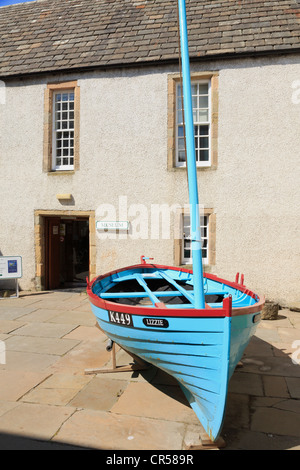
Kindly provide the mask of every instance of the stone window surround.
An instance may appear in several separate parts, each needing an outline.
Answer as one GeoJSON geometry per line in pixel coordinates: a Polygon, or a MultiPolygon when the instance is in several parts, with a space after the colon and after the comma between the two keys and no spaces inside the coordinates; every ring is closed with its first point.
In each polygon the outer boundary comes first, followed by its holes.
{"type": "MultiPolygon", "coordinates": [[[[208,227],[208,263],[203,265],[204,271],[210,271],[210,268],[216,264],[216,215],[212,208],[203,208],[203,215],[208,216],[209,220],[208,227]]],[[[182,264],[182,260],[183,238],[174,238],[174,264],[177,266],[181,266],[187,268],[191,267],[190,265],[182,264]]],[[[179,231],[177,233],[183,233],[183,217],[184,209],[182,208],[177,210],[175,218],[176,229],[179,231]]]]}
{"type": "Polygon", "coordinates": [[[79,217],[89,217],[89,281],[96,277],[96,237],[95,212],[93,211],[53,210],[35,210],[34,213],[35,255],[35,278],[36,290],[40,291],[45,289],[45,266],[46,262],[45,243],[45,218],[50,217],[62,217],[66,216],[79,217]]]}
{"type": "Polygon", "coordinates": [[[44,135],[43,158],[43,171],[51,175],[56,174],[72,174],[80,168],[79,161],[79,126],[80,104],[80,88],[75,81],[48,83],[44,95],[44,135]],[[52,145],[53,108],[53,93],[56,91],[70,90],[70,88],[74,90],[74,134],[74,170],[53,170],[52,145]]]}
{"type": "MultiPolygon", "coordinates": [[[[219,96],[219,72],[193,72],[191,75],[191,81],[204,80],[210,80],[211,86],[211,165],[207,166],[197,166],[197,171],[217,170],[218,158],[218,118],[219,96]]],[[[180,80],[180,74],[177,73],[168,75],[168,148],[167,167],[169,171],[179,171],[186,170],[186,166],[176,166],[176,87],[180,80]]]]}

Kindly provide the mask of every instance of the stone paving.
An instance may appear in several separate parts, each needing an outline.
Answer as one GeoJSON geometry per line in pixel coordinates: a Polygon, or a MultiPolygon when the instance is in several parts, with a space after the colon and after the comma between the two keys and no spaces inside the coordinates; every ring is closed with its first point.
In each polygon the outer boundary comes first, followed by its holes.
{"type": "MultiPolygon", "coordinates": [[[[58,291],[37,293],[22,293],[18,299],[0,299],[0,346],[5,344],[5,359],[0,353],[0,449],[66,449],[147,450],[184,450],[188,444],[196,444],[203,430],[174,379],[153,367],[137,372],[123,372],[86,375],[86,369],[111,367],[111,354],[106,350],[107,338],[95,325],[95,320],[85,293],[58,291]]],[[[237,368],[230,382],[226,414],[222,435],[226,443],[225,450],[251,449],[258,450],[300,449],[300,313],[286,309],[281,309],[277,320],[261,322],[244,355],[242,367],[237,368]]],[[[117,365],[126,365],[133,360],[120,349],[117,353],[117,365]]]]}

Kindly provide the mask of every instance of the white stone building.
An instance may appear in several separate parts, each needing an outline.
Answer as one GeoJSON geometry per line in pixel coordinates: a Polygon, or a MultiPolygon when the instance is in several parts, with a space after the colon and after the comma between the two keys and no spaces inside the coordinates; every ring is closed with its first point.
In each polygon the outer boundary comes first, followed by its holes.
{"type": "MultiPolygon", "coordinates": [[[[157,264],[190,265],[188,214],[182,212],[188,202],[181,106],[176,15],[176,0],[113,1],[105,0],[40,0],[40,1],[0,8],[0,256],[21,255],[23,264],[23,275],[19,282],[21,289],[50,289],[78,285],[85,279],[119,267],[137,263],[142,255],[153,257],[157,264]],[[99,221],[126,222],[118,231],[99,229],[99,221]]],[[[233,281],[237,272],[244,274],[246,286],[285,306],[299,299],[299,227],[300,43],[299,4],[294,0],[245,2],[188,0],[187,4],[194,107],[194,116],[199,192],[202,211],[204,269],[233,281]]]]}

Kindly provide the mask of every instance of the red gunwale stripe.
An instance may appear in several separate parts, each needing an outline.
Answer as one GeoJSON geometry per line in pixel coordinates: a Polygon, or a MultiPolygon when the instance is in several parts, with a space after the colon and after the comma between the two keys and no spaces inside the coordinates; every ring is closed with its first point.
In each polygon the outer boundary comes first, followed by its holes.
{"type": "MultiPolygon", "coordinates": [[[[265,301],[263,297],[253,306],[237,308],[232,309],[232,303],[231,296],[223,300],[223,308],[213,309],[214,308],[205,309],[176,309],[155,307],[130,306],[123,304],[117,304],[100,298],[92,292],[92,287],[94,283],[112,275],[118,273],[139,268],[146,269],[168,269],[193,274],[192,270],[161,265],[149,264],[139,264],[115,270],[100,276],[95,277],[87,286],[87,292],[90,298],[90,302],[97,307],[105,310],[109,310],[122,313],[129,313],[134,315],[145,316],[180,317],[204,317],[215,318],[257,313],[261,311],[265,301]]],[[[253,298],[257,298],[256,294],[237,283],[224,280],[214,275],[208,273],[204,273],[204,277],[223,283],[237,289],[253,298]]]]}

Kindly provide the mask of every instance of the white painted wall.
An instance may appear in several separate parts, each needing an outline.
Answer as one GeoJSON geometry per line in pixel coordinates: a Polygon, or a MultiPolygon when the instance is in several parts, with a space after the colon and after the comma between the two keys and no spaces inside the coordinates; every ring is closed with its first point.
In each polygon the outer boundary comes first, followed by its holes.
{"type": "MultiPolygon", "coordinates": [[[[22,289],[32,289],[35,274],[34,227],[34,210],[96,210],[103,203],[119,206],[119,196],[127,196],[129,204],[144,204],[150,212],[151,204],[176,203],[183,205],[188,202],[186,174],[182,171],[167,171],[167,75],[177,70],[163,68],[93,73],[69,77],[55,77],[55,81],[77,79],[80,87],[80,170],[71,176],[49,176],[42,171],[43,151],[43,120],[45,79],[6,82],[6,103],[0,106],[0,250],[3,255],[22,255],[24,275],[21,284],[22,289]],[[72,193],[75,203],[71,206],[62,205],[56,198],[57,193],[72,193]]],[[[211,271],[225,278],[234,279],[237,271],[243,272],[248,286],[285,305],[299,299],[299,143],[300,103],[293,102],[293,83],[300,79],[300,68],[297,57],[209,63],[191,66],[193,71],[219,70],[219,153],[217,170],[198,171],[200,202],[215,209],[217,230],[216,249],[216,264],[211,271]]],[[[141,254],[154,257],[156,262],[163,264],[174,264],[174,240],[101,240],[97,238],[97,273],[138,262],[141,254]]],[[[138,214],[132,212],[129,219],[134,220],[138,214]]]]}

